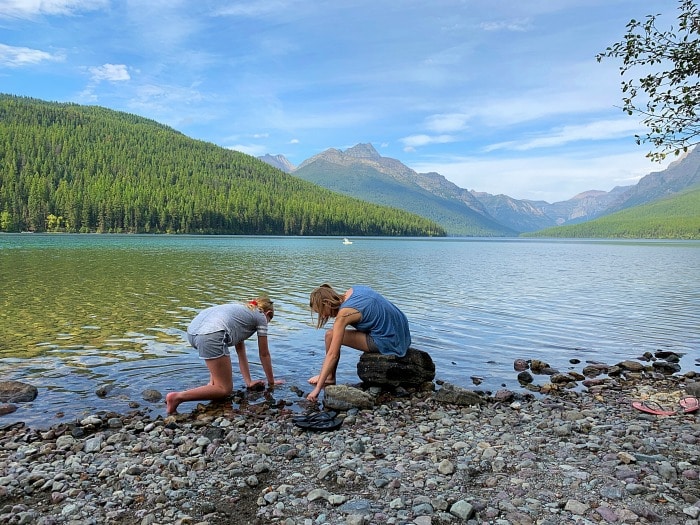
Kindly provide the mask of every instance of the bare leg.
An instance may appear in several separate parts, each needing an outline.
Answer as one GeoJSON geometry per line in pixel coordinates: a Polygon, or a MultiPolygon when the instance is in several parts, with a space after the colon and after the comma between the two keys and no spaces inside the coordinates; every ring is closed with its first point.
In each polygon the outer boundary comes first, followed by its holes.
{"type": "Polygon", "coordinates": [[[167,393],[166,398],[167,414],[172,414],[176,413],[178,407],[182,402],[219,399],[231,395],[233,389],[232,366],[230,356],[222,356],[222,357],[211,359],[206,359],[205,361],[210,373],[210,382],[206,385],[183,391],[167,393]]]}
{"type": "MultiPolygon", "coordinates": [[[[367,344],[367,337],[366,333],[353,330],[346,330],[343,337],[342,345],[346,346],[365,352],[369,351],[367,344]]],[[[332,340],[332,330],[327,330],[325,334],[325,349],[327,354],[332,340]]],[[[328,385],[336,383],[336,366],[331,375],[326,379],[325,384],[328,385]]],[[[318,383],[319,376],[317,375],[308,379],[308,382],[313,385],[319,384],[318,383]]]]}

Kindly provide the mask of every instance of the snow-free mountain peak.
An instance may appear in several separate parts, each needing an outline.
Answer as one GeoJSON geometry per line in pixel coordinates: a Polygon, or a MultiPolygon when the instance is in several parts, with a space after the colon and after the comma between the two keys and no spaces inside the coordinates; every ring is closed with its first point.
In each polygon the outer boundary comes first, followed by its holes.
{"type": "Polygon", "coordinates": [[[294,165],[283,155],[280,154],[276,155],[265,154],[267,155],[256,157],[260,160],[286,173],[290,173],[296,169],[294,165]]]}
{"type": "Polygon", "coordinates": [[[370,143],[365,144],[358,144],[355,146],[344,151],[346,156],[368,159],[377,160],[382,158],[380,154],[376,150],[370,143]]]}

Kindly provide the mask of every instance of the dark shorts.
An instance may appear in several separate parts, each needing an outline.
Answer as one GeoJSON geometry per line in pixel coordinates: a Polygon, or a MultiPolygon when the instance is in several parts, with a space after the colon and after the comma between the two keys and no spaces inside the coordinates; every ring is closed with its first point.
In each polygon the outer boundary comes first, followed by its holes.
{"type": "Polygon", "coordinates": [[[379,350],[373,338],[368,334],[366,334],[366,340],[368,348],[368,352],[371,353],[377,353],[380,351],[379,350]]]}
{"type": "Polygon", "coordinates": [[[227,334],[223,331],[206,334],[202,334],[194,335],[187,333],[188,340],[191,346],[198,350],[200,359],[213,359],[225,356],[230,356],[229,346],[228,345],[229,339],[227,334]]]}

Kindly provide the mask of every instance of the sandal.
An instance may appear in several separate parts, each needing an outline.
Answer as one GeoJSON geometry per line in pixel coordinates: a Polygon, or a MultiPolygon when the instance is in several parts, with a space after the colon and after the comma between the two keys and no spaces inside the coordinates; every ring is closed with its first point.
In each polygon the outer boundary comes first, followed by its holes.
{"type": "Polygon", "coordinates": [[[676,413],[674,410],[667,410],[657,403],[651,400],[646,400],[642,401],[632,401],[632,407],[643,412],[661,416],[670,416],[676,413]]]}
{"type": "Polygon", "coordinates": [[[297,416],[293,417],[293,423],[297,426],[304,429],[309,430],[323,431],[324,430],[334,430],[338,428],[342,425],[343,420],[336,417],[338,412],[330,411],[327,412],[323,411],[311,415],[297,416]]]}
{"type": "Polygon", "coordinates": [[[700,408],[700,403],[697,397],[693,396],[686,396],[679,401],[679,405],[683,408],[683,412],[690,413],[696,411],[700,408]]]}

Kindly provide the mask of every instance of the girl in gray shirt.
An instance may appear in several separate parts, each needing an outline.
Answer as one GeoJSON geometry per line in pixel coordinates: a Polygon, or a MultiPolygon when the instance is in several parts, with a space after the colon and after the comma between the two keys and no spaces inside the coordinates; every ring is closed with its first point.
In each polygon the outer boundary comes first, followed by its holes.
{"type": "Polygon", "coordinates": [[[174,414],[182,402],[220,399],[230,396],[233,391],[232,366],[229,347],[235,347],[240,371],[247,388],[252,388],[266,384],[263,380],[252,381],[250,373],[245,344],[245,340],[256,332],[260,359],[269,387],[282,383],[274,379],[268,343],[268,323],[274,317],[274,306],[268,297],[260,297],[245,304],[223,304],[204,309],[192,320],[187,330],[188,341],[199,353],[200,358],[204,359],[210,373],[210,380],[208,384],[188,390],[168,393],[166,397],[167,414],[174,414]]]}

